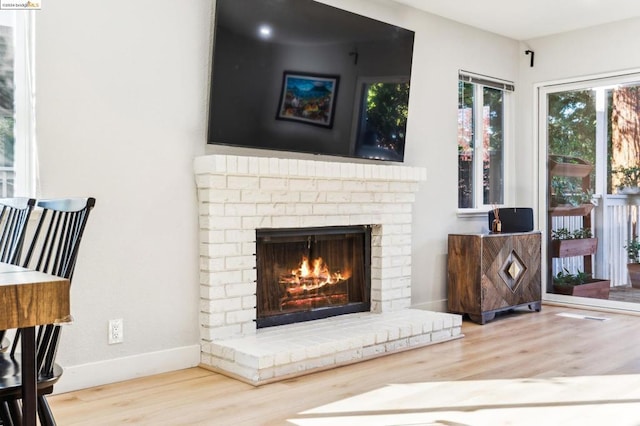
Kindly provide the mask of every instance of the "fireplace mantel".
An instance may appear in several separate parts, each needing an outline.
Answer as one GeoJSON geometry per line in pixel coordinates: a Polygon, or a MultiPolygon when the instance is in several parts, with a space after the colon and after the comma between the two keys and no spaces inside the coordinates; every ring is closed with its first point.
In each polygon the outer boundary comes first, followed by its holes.
{"type": "MultiPolygon", "coordinates": [[[[200,260],[202,365],[225,371],[255,383],[272,379],[278,374],[272,371],[248,372],[222,355],[226,342],[253,336],[263,331],[256,329],[256,256],[256,229],[367,225],[372,227],[371,258],[371,314],[383,314],[409,310],[411,303],[412,206],[420,182],[426,180],[426,168],[399,165],[351,163],[222,155],[196,157],[194,164],[199,203],[200,223],[200,260]]],[[[459,320],[444,321],[452,326],[448,338],[460,334],[459,320]]],[[[303,372],[309,369],[297,366],[303,372]]]]}

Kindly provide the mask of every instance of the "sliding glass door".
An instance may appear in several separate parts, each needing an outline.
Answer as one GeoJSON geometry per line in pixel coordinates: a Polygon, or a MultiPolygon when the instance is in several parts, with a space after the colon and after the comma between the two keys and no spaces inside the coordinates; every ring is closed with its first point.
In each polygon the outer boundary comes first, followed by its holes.
{"type": "Polygon", "coordinates": [[[621,309],[640,310],[640,283],[632,282],[634,263],[639,263],[638,255],[640,228],[640,75],[630,75],[543,86],[539,87],[540,187],[540,197],[541,225],[547,236],[543,257],[545,281],[543,285],[548,300],[621,309]]]}

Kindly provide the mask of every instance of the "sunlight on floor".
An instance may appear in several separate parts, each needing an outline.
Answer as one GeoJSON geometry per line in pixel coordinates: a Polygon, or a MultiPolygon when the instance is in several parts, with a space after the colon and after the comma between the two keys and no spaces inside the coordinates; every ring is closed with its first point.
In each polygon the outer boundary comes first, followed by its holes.
{"type": "Polygon", "coordinates": [[[566,318],[585,319],[599,321],[607,321],[611,318],[606,317],[589,315],[580,314],[572,313],[561,312],[556,314],[557,316],[568,317],[566,318]]]}
{"type": "Polygon", "coordinates": [[[392,384],[373,391],[300,413],[295,419],[287,419],[293,424],[301,426],[337,425],[454,425],[459,426],[536,425],[593,425],[640,426],[640,375],[619,375],[615,376],[569,377],[541,379],[489,380],[392,384]]]}

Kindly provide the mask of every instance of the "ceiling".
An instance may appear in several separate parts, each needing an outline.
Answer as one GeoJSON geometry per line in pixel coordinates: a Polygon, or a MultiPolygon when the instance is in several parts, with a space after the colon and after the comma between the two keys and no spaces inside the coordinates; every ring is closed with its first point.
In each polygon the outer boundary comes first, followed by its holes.
{"type": "Polygon", "coordinates": [[[404,4],[440,16],[517,40],[525,40],[627,19],[640,16],[640,1],[635,0],[456,0],[392,0],[398,3],[404,4]]]}

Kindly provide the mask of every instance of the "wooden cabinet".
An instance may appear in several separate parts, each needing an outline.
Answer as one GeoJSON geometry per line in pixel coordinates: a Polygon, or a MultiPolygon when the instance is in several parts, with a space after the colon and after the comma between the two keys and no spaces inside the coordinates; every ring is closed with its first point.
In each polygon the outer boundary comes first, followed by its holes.
{"type": "Polygon", "coordinates": [[[468,315],[474,322],[484,324],[494,318],[496,313],[527,305],[532,310],[541,311],[541,234],[538,230],[532,232],[504,234],[449,234],[447,267],[448,283],[448,308],[450,312],[468,315]]]}

